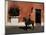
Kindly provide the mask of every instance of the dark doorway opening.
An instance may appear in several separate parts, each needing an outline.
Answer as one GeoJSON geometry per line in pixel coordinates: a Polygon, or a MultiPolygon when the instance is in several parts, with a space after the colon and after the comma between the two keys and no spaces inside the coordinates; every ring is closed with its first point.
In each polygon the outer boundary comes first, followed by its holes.
{"type": "Polygon", "coordinates": [[[37,23],[41,23],[41,9],[35,9],[35,15],[36,13],[35,18],[35,22],[37,23]]]}

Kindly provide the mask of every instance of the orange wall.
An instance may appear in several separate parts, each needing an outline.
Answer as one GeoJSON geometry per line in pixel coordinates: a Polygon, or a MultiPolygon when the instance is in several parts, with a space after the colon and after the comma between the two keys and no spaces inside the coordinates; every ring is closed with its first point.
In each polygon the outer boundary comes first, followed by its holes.
{"type": "Polygon", "coordinates": [[[30,17],[30,20],[31,18],[34,22],[35,18],[35,9],[41,9],[41,11],[42,15],[41,13],[43,19],[44,8],[44,4],[40,3],[32,3],[28,2],[30,3],[26,2],[27,3],[23,2],[9,2],[8,4],[8,8],[13,7],[14,7],[15,9],[16,5],[20,8],[20,12],[19,19],[21,21],[23,21],[23,17],[28,16],[30,15],[28,14],[32,15],[30,17]],[[34,8],[33,9],[33,10],[30,9],[34,8]],[[34,13],[31,13],[32,12],[34,13]]]}

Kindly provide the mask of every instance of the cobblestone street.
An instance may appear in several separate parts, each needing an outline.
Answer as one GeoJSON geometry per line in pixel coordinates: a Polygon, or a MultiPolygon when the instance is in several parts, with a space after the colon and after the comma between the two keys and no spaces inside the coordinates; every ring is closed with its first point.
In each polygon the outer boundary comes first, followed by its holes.
{"type": "Polygon", "coordinates": [[[25,31],[23,26],[22,28],[13,26],[11,27],[6,27],[6,34],[14,34],[25,33],[35,33],[44,32],[44,27],[42,26],[43,27],[39,26],[34,27],[34,29],[31,28],[33,27],[28,28],[27,32],[26,29],[25,31]]]}

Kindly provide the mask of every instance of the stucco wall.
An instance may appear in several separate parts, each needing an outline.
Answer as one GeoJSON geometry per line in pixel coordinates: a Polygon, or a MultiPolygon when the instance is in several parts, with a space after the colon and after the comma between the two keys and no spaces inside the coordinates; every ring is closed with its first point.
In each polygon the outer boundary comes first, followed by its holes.
{"type": "MultiPolygon", "coordinates": [[[[44,14],[44,4],[42,3],[36,3],[28,2],[30,3],[26,2],[8,2],[8,9],[10,9],[10,7],[14,7],[14,9],[17,5],[19,7],[20,11],[19,17],[19,21],[23,21],[23,17],[28,16],[29,16],[30,13],[30,19],[34,21],[35,21],[35,9],[41,9],[41,19],[43,22],[44,14]],[[32,12],[32,13],[31,14],[31,12],[32,12]]],[[[8,14],[8,16],[9,16],[9,15],[8,14]]]]}

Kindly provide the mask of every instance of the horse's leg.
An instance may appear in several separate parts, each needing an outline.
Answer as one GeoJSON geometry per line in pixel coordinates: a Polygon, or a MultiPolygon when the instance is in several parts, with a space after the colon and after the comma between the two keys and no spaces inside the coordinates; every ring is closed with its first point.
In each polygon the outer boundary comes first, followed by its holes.
{"type": "Polygon", "coordinates": [[[34,30],[34,23],[32,23],[33,28],[34,30]]]}
{"type": "Polygon", "coordinates": [[[27,24],[25,22],[25,30],[27,30],[27,24]]]}

